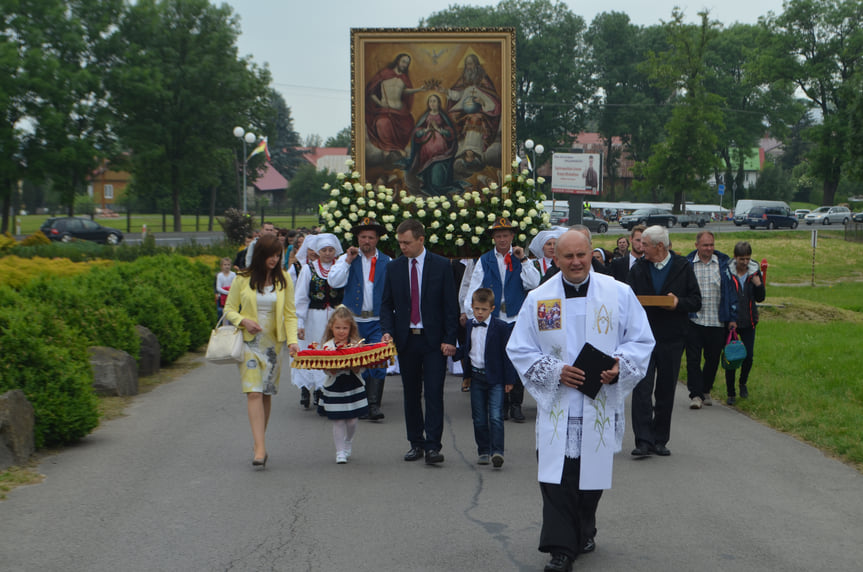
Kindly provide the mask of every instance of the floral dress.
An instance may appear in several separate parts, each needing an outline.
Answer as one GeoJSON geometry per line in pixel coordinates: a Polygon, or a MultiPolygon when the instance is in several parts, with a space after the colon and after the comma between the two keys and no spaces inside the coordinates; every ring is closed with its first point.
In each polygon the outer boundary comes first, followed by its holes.
{"type": "Polygon", "coordinates": [[[265,395],[275,395],[278,390],[279,379],[281,367],[281,350],[285,343],[277,341],[275,317],[275,306],[277,299],[277,295],[273,285],[265,288],[263,293],[257,293],[257,322],[262,327],[262,331],[255,335],[254,339],[245,343],[245,349],[244,360],[239,365],[241,376],[243,393],[259,392],[265,395]]]}

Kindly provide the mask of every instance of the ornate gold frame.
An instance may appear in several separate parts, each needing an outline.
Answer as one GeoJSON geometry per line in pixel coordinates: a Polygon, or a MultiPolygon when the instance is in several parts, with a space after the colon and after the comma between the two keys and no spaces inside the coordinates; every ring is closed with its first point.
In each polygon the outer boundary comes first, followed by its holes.
{"type": "MultiPolygon", "coordinates": [[[[431,92],[435,86],[445,89],[452,85],[453,77],[459,77],[467,55],[476,54],[494,86],[500,99],[499,150],[493,146],[499,139],[487,147],[485,159],[492,157],[493,161],[486,160],[486,176],[494,169],[499,173],[498,184],[502,184],[504,176],[511,172],[511,164],[516,154],[516,128],[515,99],[516,95],[515,28],[455,28],[451,29],[351,29],[351,85],[352,99],[351,130],[353,158],[363,181],[382,184],[399,190],[407,185],[405,171],[393,166],[398,160],[370,144],[366,123],[366,87],[368,82],[398,54],[405,53],[411,56],[409,75],[412,79],[414,88],[421,86],[431,92]],[[402,186],[390,184],[394,177],[402,186]]],[[[414,120],[421,116],[430,97],[420,94],[413,100],[410,112],[414,120]]],[[[462,182],[476,189],[489,180],[489,176],[475,177],[462,182]]],[[[400,153],[405,156],[410,153],[410,145],[400,153]]]]}

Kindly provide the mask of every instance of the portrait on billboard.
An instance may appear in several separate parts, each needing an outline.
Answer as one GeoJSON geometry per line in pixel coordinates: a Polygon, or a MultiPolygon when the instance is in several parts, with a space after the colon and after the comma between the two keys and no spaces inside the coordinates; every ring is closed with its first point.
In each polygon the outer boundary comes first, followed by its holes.
{"type": "Polygon", "coordinates": [[[366,182],[425,196],[439,196],[487,187],[492,183],[501,184],[514,155],[514,29],[493,29],[423,30],[352,29],[352,131],[356,165],[366,182]]]}

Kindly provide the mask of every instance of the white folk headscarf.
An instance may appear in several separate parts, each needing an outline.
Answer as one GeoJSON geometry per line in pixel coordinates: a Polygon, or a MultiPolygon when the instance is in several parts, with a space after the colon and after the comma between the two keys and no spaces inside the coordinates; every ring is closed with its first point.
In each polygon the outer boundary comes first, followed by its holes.
{"type": "Polygon", "coordinates": [[[316,251],[315,242],[317,235],[307,235],[304,239],[302,244],[299,249],[296,255],[296,260],[302,265],[306,265],[308,262],[308,250],[316,251]]]}
{"type": "Polygon", "coordinates": [[[318,253],[322,248],[329,247],[333,247],[336,251],[335,257],[340,256],[344,251],[337,237],[331,233],[322,233],[315,236],[316,238],[314,248],[318,253]]]}
{"type": "Polygon", "coordinates": [[[530,252],[538,259],[542,259],[544,257],[543,248],[546,243],[550,240],[559,238],[566,229],[554,228],[553,229],[545,230],[539,232],[530,243],[529,248],[530,252]]]}

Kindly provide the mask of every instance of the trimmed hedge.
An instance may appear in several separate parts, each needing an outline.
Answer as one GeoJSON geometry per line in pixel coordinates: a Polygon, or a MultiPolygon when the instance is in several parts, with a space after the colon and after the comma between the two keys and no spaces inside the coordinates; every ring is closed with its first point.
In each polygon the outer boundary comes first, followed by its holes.
{"type": "Polygon", "coordinates": [[[97,400],[92,390],[93,375],[89,363],[88,345],[103,345],[123,350],[138,358],[140,341],[133,327],[138,324],[148,327],[159,339],[163,364],[171,363],[188,351],[198,349],[207,342],[216,314],[213,299],[215,266],[176,255],[140,257],[133,262],[97,266],[79,275],[34,279],[16,291],[9,286],[0,286],[0,353],[5,358],[0,365],[0,392],[18,388],[23,389],[36,411],[36,440],[39,447],[60,445],[85,437],[98,423],[97,400]]]}

